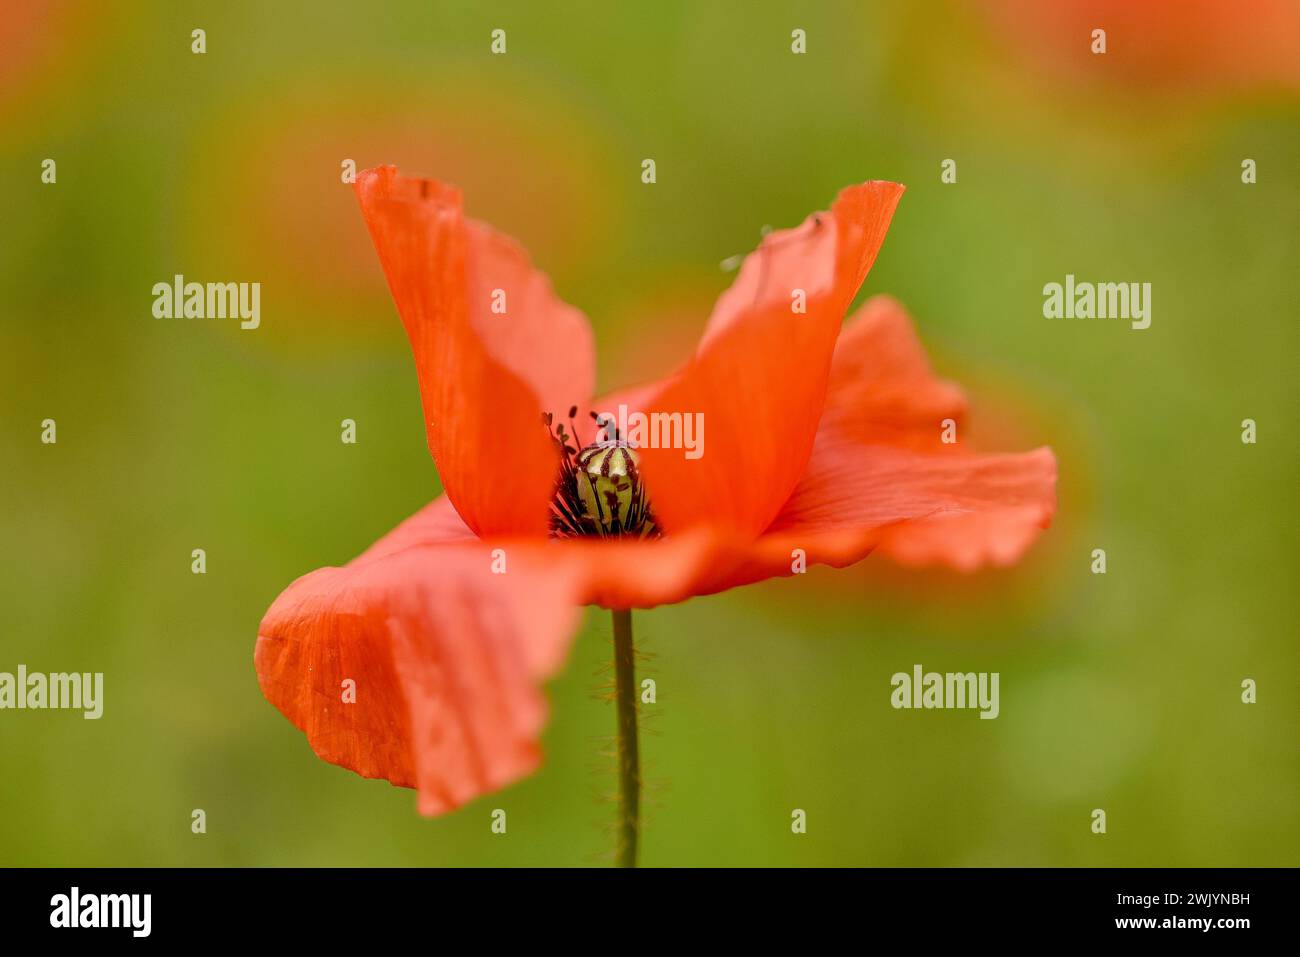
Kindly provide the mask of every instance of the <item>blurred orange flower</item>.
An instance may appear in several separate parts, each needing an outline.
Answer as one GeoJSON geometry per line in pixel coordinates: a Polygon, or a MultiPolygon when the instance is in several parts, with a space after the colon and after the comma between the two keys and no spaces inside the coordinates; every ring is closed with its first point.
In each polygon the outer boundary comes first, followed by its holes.
{"type": "Polygon", "coordinates": [[[1079,76],[1103,77],[1133,86],[1161,89],[1184,89],[1226,92],[1278,87],[1294,90],[1300,86],[1300,5],[1293,0],[1118,0],[1071,0],[1067,2],[1040,2],[1036,0],[984,0],[995,21],[1029,57],[1050,71],[1068,70],[1079,76]],[[1093,53],[1091,37],[1094,30],[1105,30],[1106,50],[1103,59],[1093,53]]]}

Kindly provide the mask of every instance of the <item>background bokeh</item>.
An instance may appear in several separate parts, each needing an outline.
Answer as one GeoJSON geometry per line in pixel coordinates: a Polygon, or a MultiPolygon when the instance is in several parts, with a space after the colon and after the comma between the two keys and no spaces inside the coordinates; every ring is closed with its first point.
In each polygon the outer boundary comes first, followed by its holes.
{"type": "Polygon", "coordinates": [[[754,246],[764,225],[792,226],[850,182],[885,177],[909,186],[864,293],[891,292],[910,307],[939,370],[971,391],[976,443],[1007,450],[1052,444],[1061,466],[1059,519],[1016,569],[968,575],[897,570],[875,559],[636,615],[639,638],[660,691],[644,747],[652,793],[642,858],[647,865],[1293,865],[1300,863],[1296,453],[1297,268],[1300,233],[1300,16],[1294,3],[792,3],[128,2],[16,4],[0,18],[0,416],[0,669],[105,671],[106,715],[96,723],[69,712],[0,712],[0,865],[582,865],[609,860],[613,764],[599,757],[615,717],[598,695],[611,646],[608,616],[590,610],[552,697],[543,770],[444,819],[419,819],[413,794],[325,764],[260,694],[251,663],[257,621],[284,585],[316,566],[343,563],[437,493],[409,351],[340,162],[388,163],[460,184],[470,213],[518,236],[597,331],[602,388],[661,372],[685,354],[729,277],[718,262],[754,246]],[[1001,718],[890,709],[888,676],[920,662],[928,669],[1001,672],[1001,718]],[[261,281],[263,327],[152,319],[150,286],[179,273],[196,280],[261,281]],[[1153,326],[1043,319],[1041,287],[1065,276],[1153,283],[1153,326]],[[1108,55],[1087,53],[1092,26],[1108,28],[1108,55]],[[491,808],[508,808],[509,834],[489,833],[491,808]],[[1108,549],[1109,574],[1089,574],[1092,548],[1108,549]],[[489,55],[489,32],[507,29],[508,54],[489,55]],[[1107,809],[1109,834],[1090,833],[1091,808],[1107,809]],[[58,445],[39,444],[43,418],[58,420],[58,445]],[[358,445],[338,441],[343,417],[359,422],[358,445]],[[1240,703],[1242,678],[1258,680],[1259,704],[1240,703]],[[792,807],[808,811],[808,834],[790,834],[792,807]],[[640,183],[642,158],[657,159],[658,184],[640,183]],[[1244,417],[1258,420],[1258,445],[1239,441],[1244,417]],[[208,834],[190,833],[191,808],[206,809],[208,834]],[[207,549],[208,574],[190,574],[194,547],[207,549]],[[958,183],[940,184],[942,159],[957,159],[958,183]],[[789,52],[793,28],[807,30],[808,54],[789,52]],[[39,182],[45,157],[57,159],[57,185],[39,182]],[[207,30],[207,54],[189,52],[195,27],[207,30]],[[1240,182],[1245,157],[1258,162],[1258,184],[1240,182]]]}

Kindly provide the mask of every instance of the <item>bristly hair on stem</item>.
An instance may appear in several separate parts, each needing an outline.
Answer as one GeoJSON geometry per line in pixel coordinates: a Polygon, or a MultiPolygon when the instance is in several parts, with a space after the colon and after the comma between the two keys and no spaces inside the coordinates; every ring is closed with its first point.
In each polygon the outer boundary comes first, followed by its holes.
{"type": "Polygon", "coordinates": [[[615,679],[618,737],[618,773],[619,783],[617,864],[621,867],[636,867],[640,820],[640,790],[641,784],[638,733],[638,700],[635,676],[635,652],[630,609],[612,612],[614,636],[615,679]]]}

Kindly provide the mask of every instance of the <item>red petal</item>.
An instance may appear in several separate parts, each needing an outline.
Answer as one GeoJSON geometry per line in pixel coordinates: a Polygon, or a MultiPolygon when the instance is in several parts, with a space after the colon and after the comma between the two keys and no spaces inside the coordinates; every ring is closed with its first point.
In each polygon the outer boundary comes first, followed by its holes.
{"type": "Polygon", "coordinates": [[[795,486],[808,459],[824,403],[832,353],[842,319],[878,252],[903,187],[893,183],[871,182],[843,190],[829,213],[814,214],[798,228],[770,234],[744,264],[734,285],[719,299],[698,351],[690,363],[647,402],[644,411],[703,415],[705,430],[704,455],[687,460],[680,449],[644,449],[641,456],[658,520],[671,532],[710,523],[755,536],[770,523],[795,486]],[[806,314],[791,311],[796,288],[806,293],[806,314]]]}
{"type": "Polygon", "coordinates": [[[870,446],[825,435],[819,437],[806,475],[767,535],[769,550],[775,542],[804,549],[809,563],[822,562],[839,567],[860,559],[876,547],[906,565],[943,564],[970,571],[986,563],[1008,565],[1020,558],[1040,529],[1048,526],[1055,509],[1056,460],[1047,447],[1019,455],[928,454],[882,445],[870,446]]]}
{"type": "Polygon", "coordinates": [[[542,409],[563,416],[570,407],[590,399],[595,384],[595,349],[593,333],[583,312],[557,298],[548,276],[533,267],[528,254],[517,241],[476,220],[466,220],[468,299],[473,325],[490,353],[533,388],[542,409]],[[502,315],[491,312],[493,290],[503,290],[508,311],[502,315]]]}
{"type": "Polygon", "coordinates": [[[713,529],[695,529],[660,540],[569,539],[559,540],[503,539],[481,542],[460,522],[444,496],[412,515],[351,563],[352,567],[406,550],[442,544],[478,545],[485,564],[490,564],[492,548],[503,549],[513,578],[516,561],[526,568],[543,568],[558,575],[558,588],[569,587],[571,600],[578,604],[596,604],[608,608],[646,608],[692,598],[721,564],[734,564],[746,554],[745,546],[713,529]]]}
{"type": "Polygon", "coordinates": [[[557,411],[588,399],[595,376],[591,333],[581,313],[554,298],[548,279],[532,268],[523,250],[511,240],[463,216],[459,192],[438,182],[400,176],[392,166],[361,172],[354,187],[413,350],[431,450],[448,496],[467,525],[478,534],[544,534],[555,465],[552,447],[538,419],[542,410],[557,411]],[[492,313],[494,289],[505,291],[505,315],[492,313]]]}
{"type": "Polygon", "coordinates": [[[899,302],[888,296],[874,296],[846,323],[836,343],[821,430],[831,430],[866,444],[881,443],[933,450],[943,419],[963,420],[967,409],[966,399],[958,386],[935,377],[911,320],[899,302]]]}
{"type": "Polygon", "coordinates": [[[944,418],[961,419],[967,406],[959,388],[934,376],[905,310],[893,299],[877,296],[847,324],[836,347],[825,413],[807,471],[758,550],[772,553],[771,561],[789,563],[788,549],[803,547],[809,560],[840,566],[858,560],[875,548],[906,564],[945,564],[968,571],[986,563],[1005,565],[1016,561],[1055,512],[1056,458],[1045,448],[1021,455],[975,455],[939,441],[944,418]]]}
{"type": "Polygon", "coordinates": [[[568,540],[550,543],[551,560],[568,568],[574,576],[583,602],[615,609],[647,608],[683,601],[695,596],[723,589],[711,586],[719,576],[736,567],[744,553],[743,545],[715,529],[701,527],[656,540],[568,540]]]}
{"type": "Polygon", "coordinates": [[[508,555],[507,574],[493,574],[493,550],[480,542],[435,544],[431,531],[446,508],[435,503],[348,566],[320,569],[298,580],[275,601],[260,627],[254,662],[264,695],[304,732],[318,756],[362,774],[419,789],[419,810],[426,815],[442,813],[531,772],[540,760],[538,741],[548,710],[539,686],[561,664],[577,621],[573,588],[564,570],[530,563],[526,547],[508,555]],[[355,703],[342,702],[344,680],[355,681],[355,703]]]}

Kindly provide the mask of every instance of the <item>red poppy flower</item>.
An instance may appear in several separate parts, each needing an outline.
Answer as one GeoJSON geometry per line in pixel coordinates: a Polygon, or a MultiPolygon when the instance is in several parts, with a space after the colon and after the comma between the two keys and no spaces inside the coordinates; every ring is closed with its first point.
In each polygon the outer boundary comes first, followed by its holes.
{"type": "Polygon", "coordinates": [[[765,239],[718,302],[695,355],[665,380],[593,401],[593,338],[582,313],[562,302],[516,242],[463,215],[458,190],[385,167],[360,174],[355,189],[413,350],[430,446],[446,492],[343,567],[322,568],[296,581],[273,604],[260,626],[254,662],[264,694],[305,734],[318,756],[357,772],[418,789],[421,813],[443,813],[534,770],[547,707],[540,686],[564,661],[580,605],[642,609],[801,570],[801,562],[845,566],[877,550],[905,564],[939,563],[963,569],[1014,562],[1054,514],[1055,459],[1047,448],[1019,455],[979,455],[941,440],[944,419],[960,422],[966,405],[959,389],[933,376],[906,312],[890,298],[873,298],[841,329],[843,318],[876,256],[904,187],[874,181],[844,189],[829,210],[765,239]],[[669,447],[596,446],[591,412],[613,412],[622,405],[632,412],[698,414],[707,428],[698,458],[669,447]],[[355,702],[342,701],[345,680],[355,681],[355,702]]]}

